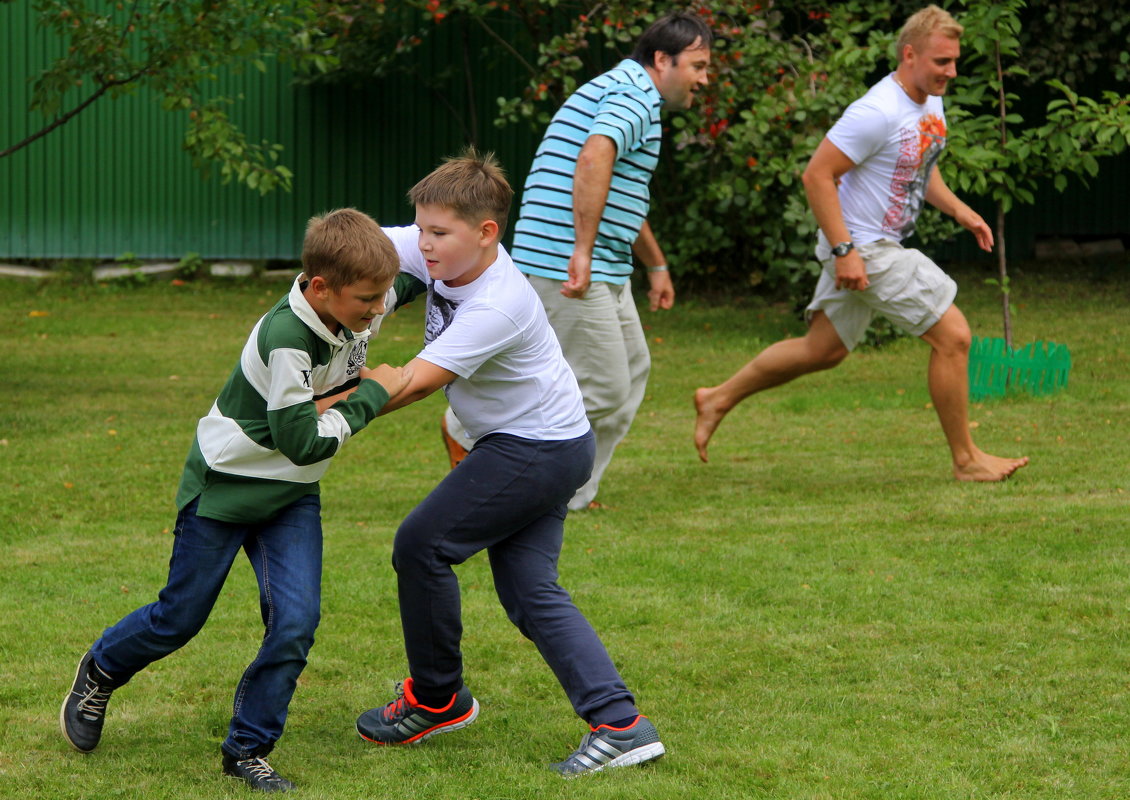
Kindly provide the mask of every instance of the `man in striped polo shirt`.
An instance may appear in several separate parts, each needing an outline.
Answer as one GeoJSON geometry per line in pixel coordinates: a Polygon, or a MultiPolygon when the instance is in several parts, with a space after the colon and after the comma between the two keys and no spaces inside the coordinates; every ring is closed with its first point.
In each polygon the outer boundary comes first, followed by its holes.
{"type": "Polygon", "coordinates": [[[633,253],[648,269],[650,310],[672,308],[674,291],[663,254],[648,224],[649,186],[661,145],[660,107],[688,108],[697,89],[706,85],[714,34],[699,16],[677,12],[658,20],[643,33],[630,57],[578,89],[557,112],[544,135],[526,181],[512,249],[513,260],[538,293],[582,390],[586,412],[596,437],[596,456],[592,476],[568,504],[572,510],[593,505],[602,475],[617,444],[624,438],[643,398],[650,367],[650,355],[631,291],[633,253]]]}

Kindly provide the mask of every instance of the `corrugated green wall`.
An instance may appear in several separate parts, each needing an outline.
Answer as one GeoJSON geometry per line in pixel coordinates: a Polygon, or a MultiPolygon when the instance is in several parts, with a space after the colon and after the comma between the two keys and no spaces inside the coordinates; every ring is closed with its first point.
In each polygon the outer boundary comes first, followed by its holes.
{"type": "MultiPolygon", "coordinates": [[[[274,192],[264,197],[243,187],[202,180],[181,148],[184,117],[166,112],[145,92],[115,100],[102,98],[63,127],[0,162],[0,258],[109,258],[130,251],[143,258],[175,258],[192,251],[208,258],[296,258],[306,220],[315,213],[346,205],[361,208],[387,224],[411,222],[412,212],[404,199],[406,191],[444,156],[457,152],[468,140],[465,121],[471,118],[472,103],[457,85],[444,102],[422,87],[386,79],[366,89],[294,85],[286,69],[272,65],[266,76],[256,71],[222,77],[212,92],[246,96],[232,111],[252,141],[265,138],[284,144],[282,160],[296,173],[292,193],[274,192]],[[453,117],[449,104],[461,114],[462,122],[453,117]]],[[[31,77],[60,49],[59,39],[37,28],[28,2],[0,5],[0,149],[44,125],[45,117],[27,112],[31,77]]],[[[473,107],[480,147],[496,151],[519,189],[537,143],[534,134],[526,126],[492,127],[498,96],[514,94],[522,77],[513,73],[476,76],[473,107]]],[[[457,45],[443,30],[419,52],[427,70],[446,66],[457,45]]],[[[78,103],[86,96],[74,91],[71,102],[78,103]]]]}

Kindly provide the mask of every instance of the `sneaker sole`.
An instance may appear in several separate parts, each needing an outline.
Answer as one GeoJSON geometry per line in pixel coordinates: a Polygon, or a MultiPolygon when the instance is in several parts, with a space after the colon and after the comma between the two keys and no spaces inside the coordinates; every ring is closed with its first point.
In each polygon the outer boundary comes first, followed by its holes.
{"type": "Polygon", "coordinates": [[[473,723],[477,718],[480,708],[478,701],[473,698],[471,711],[461,719],[434,727],[411,738],[400,742],[385,742],[367,737],[358,727],[357,731],[359,736],[366,741],[381,745],[393,745],[418,744],[436,735],[461,729],[466,727],[473,723]]]}
{"type": "Polygon", "coordinates": [[[72,689],[68,691],[60,708],[59,720],[62,733],[70,746],[75,750],[81,753],[92,753],[96,746],[88,749],[85,749],[76,744],[71,738],[67,729],[66,722],[66,707],[72,693],[74,685],[78,682],[81,671],[83,666],[86,661],[85,653],[77,665],[74,679],[72,683],[72,689]]]}
{"type": "Polygon", "coordinates": [[[561,776],[570,779],[598,772],[608,768],[615,768],[635,765],[659,759],[665,754],[665,746],[660,742],[656,742],[633,749],[606,763],[581,772],[565,774],[561,776]]]}

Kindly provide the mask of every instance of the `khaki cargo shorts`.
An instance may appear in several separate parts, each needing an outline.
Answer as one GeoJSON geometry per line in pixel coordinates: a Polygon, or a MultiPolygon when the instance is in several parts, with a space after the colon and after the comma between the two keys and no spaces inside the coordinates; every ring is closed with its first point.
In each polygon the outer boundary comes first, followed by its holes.
{"type": "Polygon", "coordinates": [[[835,266],[833,257],[823,261],[823,267],[813,299],[806,309],[806,317],[819,310],[824,312],[849,351],[855,348],[862,340],[875,313],[882,315],[903,331],[919,337],[936,324],[953,303],[957,292],[957,284],[930,259],[918,250],[906,248],[891,240],[881,240],[856,247],[866,264],[869,287],[861,292],[835,288],[835,266]]]}

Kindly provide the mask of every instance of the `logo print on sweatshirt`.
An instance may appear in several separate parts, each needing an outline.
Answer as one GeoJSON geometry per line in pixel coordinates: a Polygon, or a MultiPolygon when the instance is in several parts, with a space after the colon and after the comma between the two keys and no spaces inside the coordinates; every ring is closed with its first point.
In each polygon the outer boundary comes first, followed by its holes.
{"type": "Polygon", "coordinates": [[[303,369],[301,371],[303,378],[304,388],[310,388],[311,384],[310,382],[312,371],[303,369]]]}

